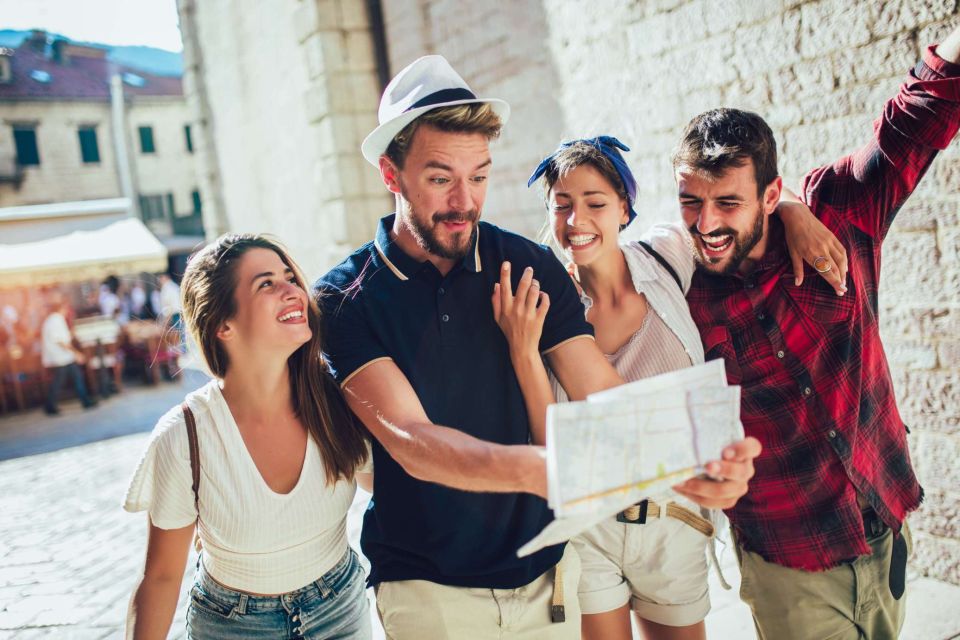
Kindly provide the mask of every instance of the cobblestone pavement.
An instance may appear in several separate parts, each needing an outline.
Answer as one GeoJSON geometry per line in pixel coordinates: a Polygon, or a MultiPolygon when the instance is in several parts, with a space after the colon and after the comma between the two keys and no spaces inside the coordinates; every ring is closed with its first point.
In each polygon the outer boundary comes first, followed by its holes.
{"type": "MultiPolygon", "coordinates": [[[[119,506],[130,476],[149,435],[142,432],[98,442],[0,462],[0,639],[60,638],[97,639],[122,637],[122,627],[128,599],[143,562],[146,527],[144,514],[127,514],[119,506]]],[[[960,587],[914,576],[910,583],[908,616],[903,638],[914,640],[943,640],[960,637],[960,587]]],[[[726,639],[753,638],[753,630],[748,611],[733,592],[725,592],[712,583],[713,610],[707,619],[708,637],[726,639]]],[[[347,523],[351,541],[356,547],[360,517],[368,496],[360,491],[347,523]]],[[[184,637],[184,596],[192,574],[192,556],[170,638],[184,637]]],[[[142,398],[116,399],[116,414],[131,417],[148,404],[142,398]]],[[[723,560],[728,578],[737,576],[730,553],[723,560]]],[[[379,639],[383,637],[371,608],[379,639]]],[[[95,421],[95,413],[81,414],[77,413],[95,421]]],[[[5,429],[4,419],[0,419],[0,431],[5,429]]]]}

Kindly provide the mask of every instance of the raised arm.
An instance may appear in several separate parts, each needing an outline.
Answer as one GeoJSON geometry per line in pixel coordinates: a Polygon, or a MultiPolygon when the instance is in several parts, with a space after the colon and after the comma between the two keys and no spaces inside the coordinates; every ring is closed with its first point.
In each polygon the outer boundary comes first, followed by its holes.
{"type": "Polygon", "coordinates": [[[533,276],[533,269],[529,267],[524,271],[514,296],[510,279],[510,262],[503,262],[500,281],[495,286],[491,301],[495,320],[507,339],[510,349],[511,360],[525,401],[533,444],[546,445],[545,427],[547,407],[556,401],[538,346],[541,338],[545,318],[549,309],[549,295],[540,290],[540,284],[533,276]]]}
{"type": "Polygon", "coordinates": [[[465,491],[490,492],[524,492],[546,497],[546,467],[543,449],[526,445],[504,445],[483,441],[458,430],[432,423],[408,380],[392,360],[382,359],[367,366],[351,378],[343,388],[344,396],[351,408],[390,455],[409,475],[420,480],[434,482],[465,491]]]}
{"type": "Polygon", "coordinates": [[[840,212],[860,230],[879,241],[884,238],[897,212],[916,187],[938,152],[948,146],[960,124],[960,27],[938,47],[929,46],[897,94],[885,104],[881,115],[874,123],[874,135],[866,145],[833,163],[814,170],[804,178],[801,193],[806,202],[818,202],[840,212]]]}

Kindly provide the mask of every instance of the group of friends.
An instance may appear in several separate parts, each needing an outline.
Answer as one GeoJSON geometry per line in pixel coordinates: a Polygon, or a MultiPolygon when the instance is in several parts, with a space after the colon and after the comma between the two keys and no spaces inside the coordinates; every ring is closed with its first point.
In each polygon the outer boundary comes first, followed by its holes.
{"type": "Polygon", "coordinates": [[[225,234],[191,258],[182,281],[182,319],[214,378],[159,421],[130,486],[124,508],[149,511],[145,567],[128,609],[128,637],[167,637],[193,540],[202,548],[186,618],[188,638],[367,638],[372,636],[365,587],[371,585],[388,639],[631,638],[631,610],[645,639],[704,639],[709,602],[707,548],[726,512],[742,577],[740,595],[750,607],[760,639],[895,638],[904,622],[904,569],[912,547],[906,518],[922,501],[879,332],[878,303],[881,245],[898,211],[960,126],[960,28],[926,51],[895,96],[886,103],[866,145],[805,175],[796,194],[782,187],[772,129],[755,113],[721,107],[698,115],[686,127],[672,158],[681,216],[627,240],[620,235],[636,216],[636,182],[625,159],[626,144],[609,135],[564,142],[535,169],[529,181],[543,186],[551,249],[480,220],[493,159],[489,148],[510,115],[505,101],[478,97],[442,56],[421,57],[392,79],[381,98],[378,125],[361,147],[396,200],[395,212],[381,219],[375,236],[311,286],[286,249],[262,234],[225,234]],[[729,383],[741,386],[744,440],[732,443],[698,477],[681,482],[663,505],[648,499],[570,541],[519,559],[515,551],[549,524],[544,449],[547,405],[722,357],[729,383]],[[346,516],[358,483],[372,491],[360,538],[369,577],[346,540],[346,516]]]}

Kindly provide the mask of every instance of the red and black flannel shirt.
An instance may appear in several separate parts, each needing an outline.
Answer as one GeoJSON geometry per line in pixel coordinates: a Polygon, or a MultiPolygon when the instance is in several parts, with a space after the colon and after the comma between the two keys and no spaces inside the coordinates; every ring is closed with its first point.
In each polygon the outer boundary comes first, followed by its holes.
{"type": "Polygon", "coordinates": [[[692,314],[701,332],[707,359],[724,358],[730,384],[742,384],[742,419],[746,434],[757,437],[764,446],[748,493],[728,514],[741,544],[773,563],[808,570],[823,570],[869,552],[857,499],[858,492],[897,533],[907,513],[919,507],[923,494],[910,463],[905,427],[898,412],[888,365],[880,339],[877,296],[882,242],[895,216],[938,153],[948,145],[960,126],[960,67],[938,58],[930,47],[875,123],[873,140],[852,154],[808,173],[802,182],[802,198],[844,245],[849,255],[848,293],[838,298],[827,283],[810,271],[801,287],[796,288],[779,218],[771,216],[767,252],[750,275],[716,276],[697,269],[688,297],[692,314]]]}

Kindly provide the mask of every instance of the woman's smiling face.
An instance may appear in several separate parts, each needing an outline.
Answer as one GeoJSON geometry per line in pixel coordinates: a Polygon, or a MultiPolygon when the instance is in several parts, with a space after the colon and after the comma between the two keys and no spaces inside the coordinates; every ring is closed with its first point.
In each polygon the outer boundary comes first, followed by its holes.
{"type": "Polygon", "coordinates": [[[253,248],[244,253],[236,267],[234,294],[236,313],[223,324],[228,328],[227,334],[240,343],[245,351],[258,351],[265,348],[285,350],[292,353],[311,338],[312,334],[308,321],[307,293],[297,281],[293,272],[275,251],[261,248],[253,248]]]}
{"type": "Polygon", "coordinates": [[[619,196],[614,187],[596,168],[588,164],[582,164],[569,172],[555,183],[549,193],[548,201],[554,238],[570,259],[578,266],[586,266],[610,252],[619,251],[618,239],[620,228],[629,221],[628,206],[625,200],[619,196]]]}

